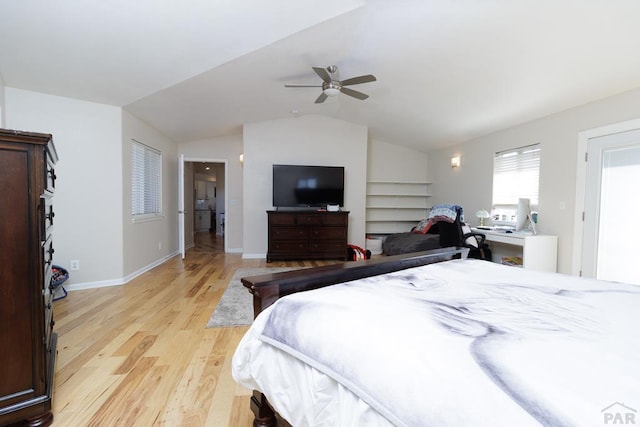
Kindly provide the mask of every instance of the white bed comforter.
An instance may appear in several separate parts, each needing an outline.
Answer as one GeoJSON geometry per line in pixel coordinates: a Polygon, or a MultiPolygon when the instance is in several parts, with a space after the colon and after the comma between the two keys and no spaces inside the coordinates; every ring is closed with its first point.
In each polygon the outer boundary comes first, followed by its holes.
{"type": "MultiPolygon", "coordinates": [[[[259,389],[267,394],[275,408],[295,423],[318,425],[369,425],[375,417],[383,416],[376,425],[387,423],[400,426],[525,426],[529,425],[566,426],[603,425],[603,409],[618,401],[640,411],[640,287],[525,270],[474,260],[459,260],[425,266],[287,296],[262,313],[239,345],[233,360],[233,377],[246,387],[259,389]],[[322,395],[329,386],[337,393],[354,394],[355,410],[345,410],[346,416],[306,417],[295,412],[297,398],[304,413],[303,395],[322,395]],[[296,358],[298,362],[295,377],[287,376],[287,364],[296,358]],[[273,383],[274,375],[286,378],[283,383],[273,383]],[[271,369],[268,381],[259,377],[271,369]],[[279,360],[259,358],[267,354],[279,360]]],[[[337,406],[324,405],[334,413],[337,406]]]]}

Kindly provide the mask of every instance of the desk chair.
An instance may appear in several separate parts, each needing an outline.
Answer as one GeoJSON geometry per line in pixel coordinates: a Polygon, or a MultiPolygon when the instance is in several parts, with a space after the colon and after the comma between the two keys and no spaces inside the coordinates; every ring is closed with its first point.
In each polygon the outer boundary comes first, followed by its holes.
{"type": "Polygon", "coordinates": [[[488,245],[485,241],[485,235],[481,233],[471,232],[471,228],[461,222],[462,213],[463,213],[462,207],[456,206],[456,218],[452,223],[444,220],[439,220],[432,225],[428,232],[431,233],[438,233],[440,247],[449,247],[453,246],[469,248],[469,253],[467,257],[491,261],[491,251],[488,245]]]}

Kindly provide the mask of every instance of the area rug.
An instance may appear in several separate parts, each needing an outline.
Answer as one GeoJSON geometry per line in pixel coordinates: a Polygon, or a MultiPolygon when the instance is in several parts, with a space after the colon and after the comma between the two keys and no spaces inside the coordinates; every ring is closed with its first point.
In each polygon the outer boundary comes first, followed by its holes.
{"type": "Polygon", "coordinates": [[[240,278],[259,275],[293,270],[299,268],[293,267],[267,267],[265,268],[240,268],[236,270],[219,302],[213,312],[205,328],[251,325],[253,319],[253,297],[242,284],[240,278]]]}

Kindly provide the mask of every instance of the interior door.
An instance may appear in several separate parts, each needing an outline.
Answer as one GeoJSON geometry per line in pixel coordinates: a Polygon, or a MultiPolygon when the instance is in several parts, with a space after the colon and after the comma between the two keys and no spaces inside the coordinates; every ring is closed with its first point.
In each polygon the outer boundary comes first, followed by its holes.
{"type": "Polygon", "coordinates": [[[585,212],[582,267],[583,275],[600,279],[626,282],[640,284],[640,269],[635,267],[634,250],[636,243],[640,237],[640,228],[634,226],[634,216],[640,209],[640,199],[636,195],[634,189],[640,181],[640,129],[590,139],[588,143],[588,155],[585,200],[585,212]]]}
{"type": "Polygon", "coordinates": [[[185,249],[185,210],[184,177],[184,156],[185,155],[181,154],[179,160],[178,181],[178,211],[179,245],[179,251],[181,255],[182,259],[184,259],[186,250],[185,249]]]}

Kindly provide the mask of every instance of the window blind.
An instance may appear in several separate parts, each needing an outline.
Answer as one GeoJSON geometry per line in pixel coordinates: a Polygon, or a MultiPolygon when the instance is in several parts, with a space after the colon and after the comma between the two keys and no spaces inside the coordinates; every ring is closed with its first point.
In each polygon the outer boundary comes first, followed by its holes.
{"type": "Polygon", "coordinates": [[[161,213],[161,152],[132,139],[131,149],[132,159],[132,173],[131,184],[132,206],[132,215],[136,216],[141,215],[157,215],[161,213]]]}
{"type": "Polygon", "coordinates": [[[494,160],[493,201],[493,205],[517,205],[519,198],[529,198],[531,205],[538,205],[540,157],[540,144],[536,144],[511,150],[496,153],[494,160]]]}

